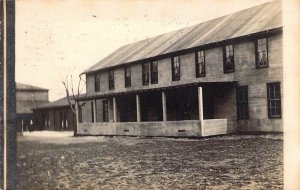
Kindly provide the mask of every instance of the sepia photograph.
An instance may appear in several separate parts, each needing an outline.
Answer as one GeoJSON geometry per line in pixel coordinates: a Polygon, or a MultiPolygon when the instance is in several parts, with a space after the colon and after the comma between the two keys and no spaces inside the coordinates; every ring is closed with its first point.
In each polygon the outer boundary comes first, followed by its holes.
{"type": "Polygon", "coordinates": [[[184,1],[180,0],[111,0],[0,0],[1,48],[0,71],[1,87],[0,121],[1,129],[1,189],[130,189],[134,190],[147,189],[248,189],[299,189],[295,170],[300,167],[299,129],[299,78],[295,69],[289,66],[297,62],[292,57],[298,55],[291,45],[296,42],[296,32],[285,32],[300,19],[294,11],[300,8],[299,3],[289,4],[293,0],[213,0],[209,1],[199,0],[184,1]]]}

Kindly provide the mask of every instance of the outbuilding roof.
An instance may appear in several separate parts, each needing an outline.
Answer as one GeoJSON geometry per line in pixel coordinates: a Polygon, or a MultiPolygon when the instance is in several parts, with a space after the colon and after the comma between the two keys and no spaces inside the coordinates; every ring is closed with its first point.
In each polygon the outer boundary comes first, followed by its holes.
{"type": "MultiPolygon", "coordinates": [[[[64,98],[59,99],[52,102],[50,102],[40,105],[34,109],[40,109],[53,108],[62,107],[69,106],[69,104],[67,98],[68,97],[64,97],[64,98]]],[[[76,102],[72,99],[74,98],[70,98],[71,103],[73,104],[76,102]]]]}
{"type": "Polygon", "coordinates": [[[276,0],[271,2],[270,2],[228,15],[211,20],[198,24],[175,31],[147,39],[134,43],[123,46],[110,54],[106,57],[83,72],[84,74],[120,65],[139,61],[158,56],[180,51],[204,45],[244,36],[274,29],[282,28],[282,20],[281,1],[276,0]]]}
{"type": "Polygon", "coordinates": [[[16,90],[19,91],[49,91],[49,89],[39,87],[31,85],[20,83],[16,83],[16,90]]]}

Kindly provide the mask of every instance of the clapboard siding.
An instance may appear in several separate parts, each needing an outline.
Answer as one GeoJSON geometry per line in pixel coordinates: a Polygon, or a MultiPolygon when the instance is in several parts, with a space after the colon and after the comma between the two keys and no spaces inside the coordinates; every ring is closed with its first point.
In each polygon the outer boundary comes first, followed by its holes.
{"type": "Polygon", "coordinates": [[[283,98],[282,87],[282,81],[283,77],[282,68],[283,64],[282,63],[282,35],[276,35],[268,37],[268,49],[269,67],[267,68],[255,69],[255,43],[241,43],[236,45],[236,52],[235,60],[238,66],[236,68],[236,75],[235,77],[238,82],[238,85],[248,85],[249,105],[249,119],[243,120],[238,121],[238,130],[242,132],[256,131],[275,132],[282,132],[283,128],[282,119],[268,119],[267,98],[267,83],[272,82],[281,82],[281,95],[283,98]]]}

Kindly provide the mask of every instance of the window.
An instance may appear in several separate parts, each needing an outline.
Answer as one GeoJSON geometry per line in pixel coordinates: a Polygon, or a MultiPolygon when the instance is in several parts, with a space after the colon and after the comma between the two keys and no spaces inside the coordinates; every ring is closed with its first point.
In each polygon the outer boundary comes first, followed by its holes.
{"type": "MultiPolygon", "coordinates": [[[[78,107],[78,111],[79,115],[78,118],[78,122],[81,123],[83,122],[83,112],[82,107],[80,104],[78,107]]],[[[55,120],[55,117],[54,118],[55,120]]],[[[54,121],[54,123],[55,123],[55,122],[54,121]]]]}
{"type": "Polygon", "coordinates": [[[248,86],[241,86],[237,87],[237,118],[240,119],[248,119],[249,117],[248,97],[248,86]]]}
{"type": "Polygon", "coordinates": [[[94,75],[96,76],[94,78],[95,82],[95,91],[98,92],[100,91],[100,74],[98,73],[94,75]]]}
{"type": "Polygon", "coordinates": [[[109,101],[105,100],[103,102],[103,122],[108,122],[108,102],[109,101]]]}
{"type": "Polygon", "coordinates": [[[93,123],[95,121],[94,118],[95,120],[94,115],[94,106],[93,102],[90,102],[91,108],[90,106],[91,110],[91,122],[93,123]]]}
{"type": "Polygon", "coordinates": [[[111,70],[109,72],[109,90],[113,90],[114,88],[114,72],[115,71],[111,70]]]}
{"type": "Polygon", "coordinates": [[[229,73],[234,72],[234,52],[233,45],[228,45],[224,47],[223,48],[223,61],[224,73],[229,73]]]}
{"type": "Polygon", "coordinates": [[[204,51],[198,51],[198,53],[197,51],[195,55],[196,65],[196,77],[201,77],[205,76],[205,55],[204,51]]]}
{"type": "Polygon", "coordinates": [[[143,63],[142,65],[142,69],[143,77],[142,75],[143,85],[148,85],[149,83],[149,63],[143,63]]]}
{"type": "Polygon", "coordinates": [[[256,68],[259,68],[268,67],[268,43],[267,38],[261,38],[263,39],[258,39],[256,42],[256,68]]]}
{"type": "Polygon", "coordinates": [[[129,66],[125,67],[124,71],[125,79],[125,87],[131,87],[131,68],[132,67],[129,66]]]}
{"type": "Polygon", "coordinates": [[[267,83],[267,87],[268,103],[268,114],[269,118],[281,118],[281,99],[280,86],[280,82],[277,82],[273,83],[267,83]]]}
{"type": "Polygon", "coordinates": [[[151,62],[151,84],[157,84],[158,82],[158,71],[157,67],[158,69],[157,62],[158,61],[155,61],[151,62]]]}
{"type": "Polygon", "coordinates": [[[178,56],[174,56],[176,57],[172,57],[172,81],[176,81],[180,80],[180,57],[178,56]]]}

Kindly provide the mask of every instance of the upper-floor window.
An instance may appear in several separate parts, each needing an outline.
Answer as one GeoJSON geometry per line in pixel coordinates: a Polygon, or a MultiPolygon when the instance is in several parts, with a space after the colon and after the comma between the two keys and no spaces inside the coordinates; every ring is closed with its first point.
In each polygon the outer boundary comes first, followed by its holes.
{"type": "Polygon", "coordinates": [[[267,38],[261,38],[263,39],[258,39],[256,42],[256,68],[268,67],[268,42],[267,38]]]}
{"type": "Polygon", "coordinates": [[[109,70],[109,90],[115,89],[114,88],[114,71],[113,70],[109,70]]]}
{"type": "Polygon", "coordinates": [[[94,81],[95,87],[95,91],[98,92],[100,91],[100,73],[98,73],[94,75],[94,81]]]}
{"type": "Polygon", "coordinates": [[[125,67],[124,71],[125,81],[125,87],[131,87],[131,68],[132,67],[129,66],[125,67]]]}
{"type": "Polygon", "coordinates": [[[200,77],[205,76],[205,52],[203,51],[197,51],[195,55],[196,57],[195,56],[196,66],[196,77],[200,77]]]}
{"type": "Polygon", "coordinates": [[[223,47],[223,63],[224,73],[229,73],[234,72],[235,67],[234,66],[234,48],[232,44],[230,45],[226,45],[228,46],[223,47]]]}
{"type": "Polygon", "coordinates": [[[247,119],[249,118],[249,114],[248,97],[248,86],[238,86],[237,89],[237,118],[240,119],[247,119]]]}
{"type": "Polygon", "coordinates": [[[143,85],[148,85],[149,83],[149,62],[145,63],[143,63],[142,66],[142,75],[143,85]]]}
{"type": "Polygon", "coordinates": [[[276,82],[272,83],[267,83],[267,87],[268,103],[268,114],[269,118],[281,118],[281,99],[280,86],[280,82],[276,82]]]}
{"type": "Polygon", "coordinates": [[[152,63],[151,61],[151,83],[153,84],[157,84],[158,82],[158,70],[157,61],[153,61],[152,63]]]}
{"type": "Polygon", "coordinates": [[[172,57],[172,81],[176,81],[180,80],[180,56],[174,56],[176,57],[172,57]]]}

